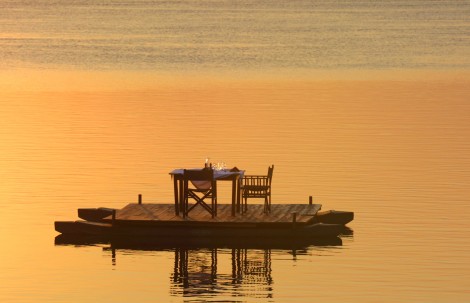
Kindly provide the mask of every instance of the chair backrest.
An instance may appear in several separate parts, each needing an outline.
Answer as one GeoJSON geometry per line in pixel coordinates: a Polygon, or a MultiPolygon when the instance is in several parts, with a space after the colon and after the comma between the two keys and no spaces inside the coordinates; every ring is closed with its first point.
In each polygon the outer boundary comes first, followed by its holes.
{"type": "Polygon", "coordinates": [[[208,190],[212,187],[213,187],[215,182],[214,179],[214,173],[212,169],[204,169],[202,170],[184,170],[184,177],[183,175],[185,187],[186,186],[187,186],[189,180],[197,189],[202,190],[208,190]]]}
{"type": "Polygon", "coordinates": [[[186,170],[185,168],[184,173],[184,180],[199,181],[213,181],[214,179],[214,172],[212,169],[192,170],[186,170]]]}
{"type": "Polygon", "coordinates": [[[214,171],[211,169],[193,170],[184,170],[183,176],[184,196],[183,217],[185,218],[188,214],[195,206],[200,205],[211,214],[214,219],[217,215],[217,193],[216,182],[214,178],[214,171]],[[190,207],[189,208],[188,202],[189,199],[193,199],[197,202],[190,207]],[[205,198],[211,198],[211,203],[209,204],[204,201],[205,198]],[[188,183],[190,182],[197,188],[189,188],[188,183]],[[197,193],[203,194],[199,196],[197,193]]]}
{"type": "Polygon", "coordinates": [[[268,168],[268,172],[267,176],[268,180],[268,186],[272,185],[271,184],[272,179],[273,175],[274,165],[273,165],[269,167],[268,168]]]}

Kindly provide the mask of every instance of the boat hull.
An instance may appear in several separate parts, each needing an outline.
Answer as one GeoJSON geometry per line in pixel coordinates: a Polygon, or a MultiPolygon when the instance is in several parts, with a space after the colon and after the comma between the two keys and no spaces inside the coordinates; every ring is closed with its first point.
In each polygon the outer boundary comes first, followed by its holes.
{"type": "Polygon", "coordinates": [[[144,224],[141,222],[117,222],[111,223],[80,221],[57,221],[55,224],[55,230],[63,234],[82,234],[106,236],[121,237],[167,237],[190,238],[289,238],[311,238],[336,237],[343,232],[344,226],[337,224],[329,224],[319,223],[303,225],[288,224],[282,225],[239,225],[195,224],[193,222],[174,224],[166,224],[162,222],[158,222],[158,224],[144,224]]]}

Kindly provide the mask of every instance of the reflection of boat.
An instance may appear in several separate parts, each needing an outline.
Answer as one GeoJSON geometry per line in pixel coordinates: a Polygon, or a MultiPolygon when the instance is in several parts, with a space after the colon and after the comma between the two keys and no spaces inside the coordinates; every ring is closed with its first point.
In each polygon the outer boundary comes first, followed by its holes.
{"type": "Polygon", "coordinates": [[[329,251],[326,247],[342,246],[342,241],[339,237],[327,238],[303,238],[281,239],[271,238],[249,239],[231,238],[224,239],[198,238],[151,237],[107,237],[95,235],[75,234],[60,234],[55,239],[55,245],[93,246],[101,247],[104,252],[111,257],[112,266],[118,266],[120,257],[119,251],[123,251],[122,255],[136,254],[155,257],[157,254],[145,252],[161,251],[165,253],[165,258],[174,253],[173,269],[170,274],[171,291],[172,295],[189,297],[196,296],[226,295],[232,297],[247,297],[259,298],[271,296],[273,287],[272,251],[284,260],[288,255],[294,260],[300,255],[309,255],[309,251],[315,252],[315,257],[329,251]]]}
{"type": "Polygon", "coordinates": [[[61,234],[55,237],[55,245],[83,245],[110,244],[112,248],[121,249],[154,250],[176,248],[184,248],[188,249],[195,248],[239,248],[262,249],[266,248],[279,249],[303,249],[312,246],[342,246],[342,239],[338,237],[316,238],[291,238],[287,239],[277,238],[207,238],[203,238],[199,237],[195,238],[181,237],[183,238],[171,237],[114,237],[85,234],[61,234]]]}
{"type": "MultiPolygon", "coordinates": [[[[191,217],[185,218],[175,215],[173,204],[130,204],[120,210],[100,208],[96,209],[79,209],[79,216],[86,220],[78,221],[55,221],[55,230],[63,234],[83,234],[125,238],[141,236],[148,237],[203,238],[213,239],[218,238],[224,239],[229,238],[252,239],[269,238],[281,239],[302,238],[315,238],[336,237],[344,231],[344,224],[333,224],[335,216],[338,212],[331,212],[327,215],[317,216],[318,211],[322,206],[318,204],[293,204],[273,205],[270,214],[263,214],[262,205],[251,205],[248,213],[231,216],[231,204],[218,204],[218,216],[212,219],[202,207],[198,212],[197,208],[191,213],[191,217]],[[321,222],[324,218],[328,223],[321,222]]],[[[341,212],[340,222],[347,222],[351,221],[344,214],[349,212],[341,212]]]]}

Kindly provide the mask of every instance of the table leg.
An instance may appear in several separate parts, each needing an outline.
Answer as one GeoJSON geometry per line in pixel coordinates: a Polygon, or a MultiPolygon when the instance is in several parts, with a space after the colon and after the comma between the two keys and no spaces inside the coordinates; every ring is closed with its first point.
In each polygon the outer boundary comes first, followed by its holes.
{"type": "Polygon", "coordinates": [[[232,183],[232,216],[235,216],[236,211],[237,193],[237,178],[233,178],[232,183]]]}
{"type": "Polygon", "coordinates": [[[179,201],[180,207],[179,205],[180,211],[184,212],[183,213],[183,217],[185,217],[185,214],[187,210],[186,207],[185,203],[184,190],[184,182],[181,178],[181,180],[179,180],[179,201]]]}
{"type": "Polygon", "coordinates": [[[236,194],[237,212],[240,213],[241,211],[241,204],[240,206],[241,198],[241,189],[240,178],[237,178],[236,184],[236,194]]]}
{"type": "Polygon", "coordinates": [[[180,209],[179,204],[179,194],[178,185],[178,181],[176,177],[176,176],[173,177],[174,183],[174,190],[175,208],[175,213],[177,217],[179,214],[180,209]]]}

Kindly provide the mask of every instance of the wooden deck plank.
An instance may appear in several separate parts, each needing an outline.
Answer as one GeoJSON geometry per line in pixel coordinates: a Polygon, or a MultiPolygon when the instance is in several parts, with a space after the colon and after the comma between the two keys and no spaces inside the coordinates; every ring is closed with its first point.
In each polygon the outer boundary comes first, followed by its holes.
{"type": "Polygon", "coordinates": [[[263,211],[264,206],[260,204],[248,205],[248,212],[234,216],[231,215],[231,204],[218,204],[218,214],[216,218],[212,218],[210,214],[202,207],[198,205],[191,211],[186,219],[175,215],[174,204],[136,204],[132,203],[117,211],[116,219],[121,220],[162,221],[188,221],[207,222],[268,223],[275,223],[292,222],[293,218],[293,213],[296,212],[296,221],[300,223],[305,223],[312,219],[315,214],[321,208],[321,204],[275,204],[271,205],[271,212],[266,215],[263,211]]]}

